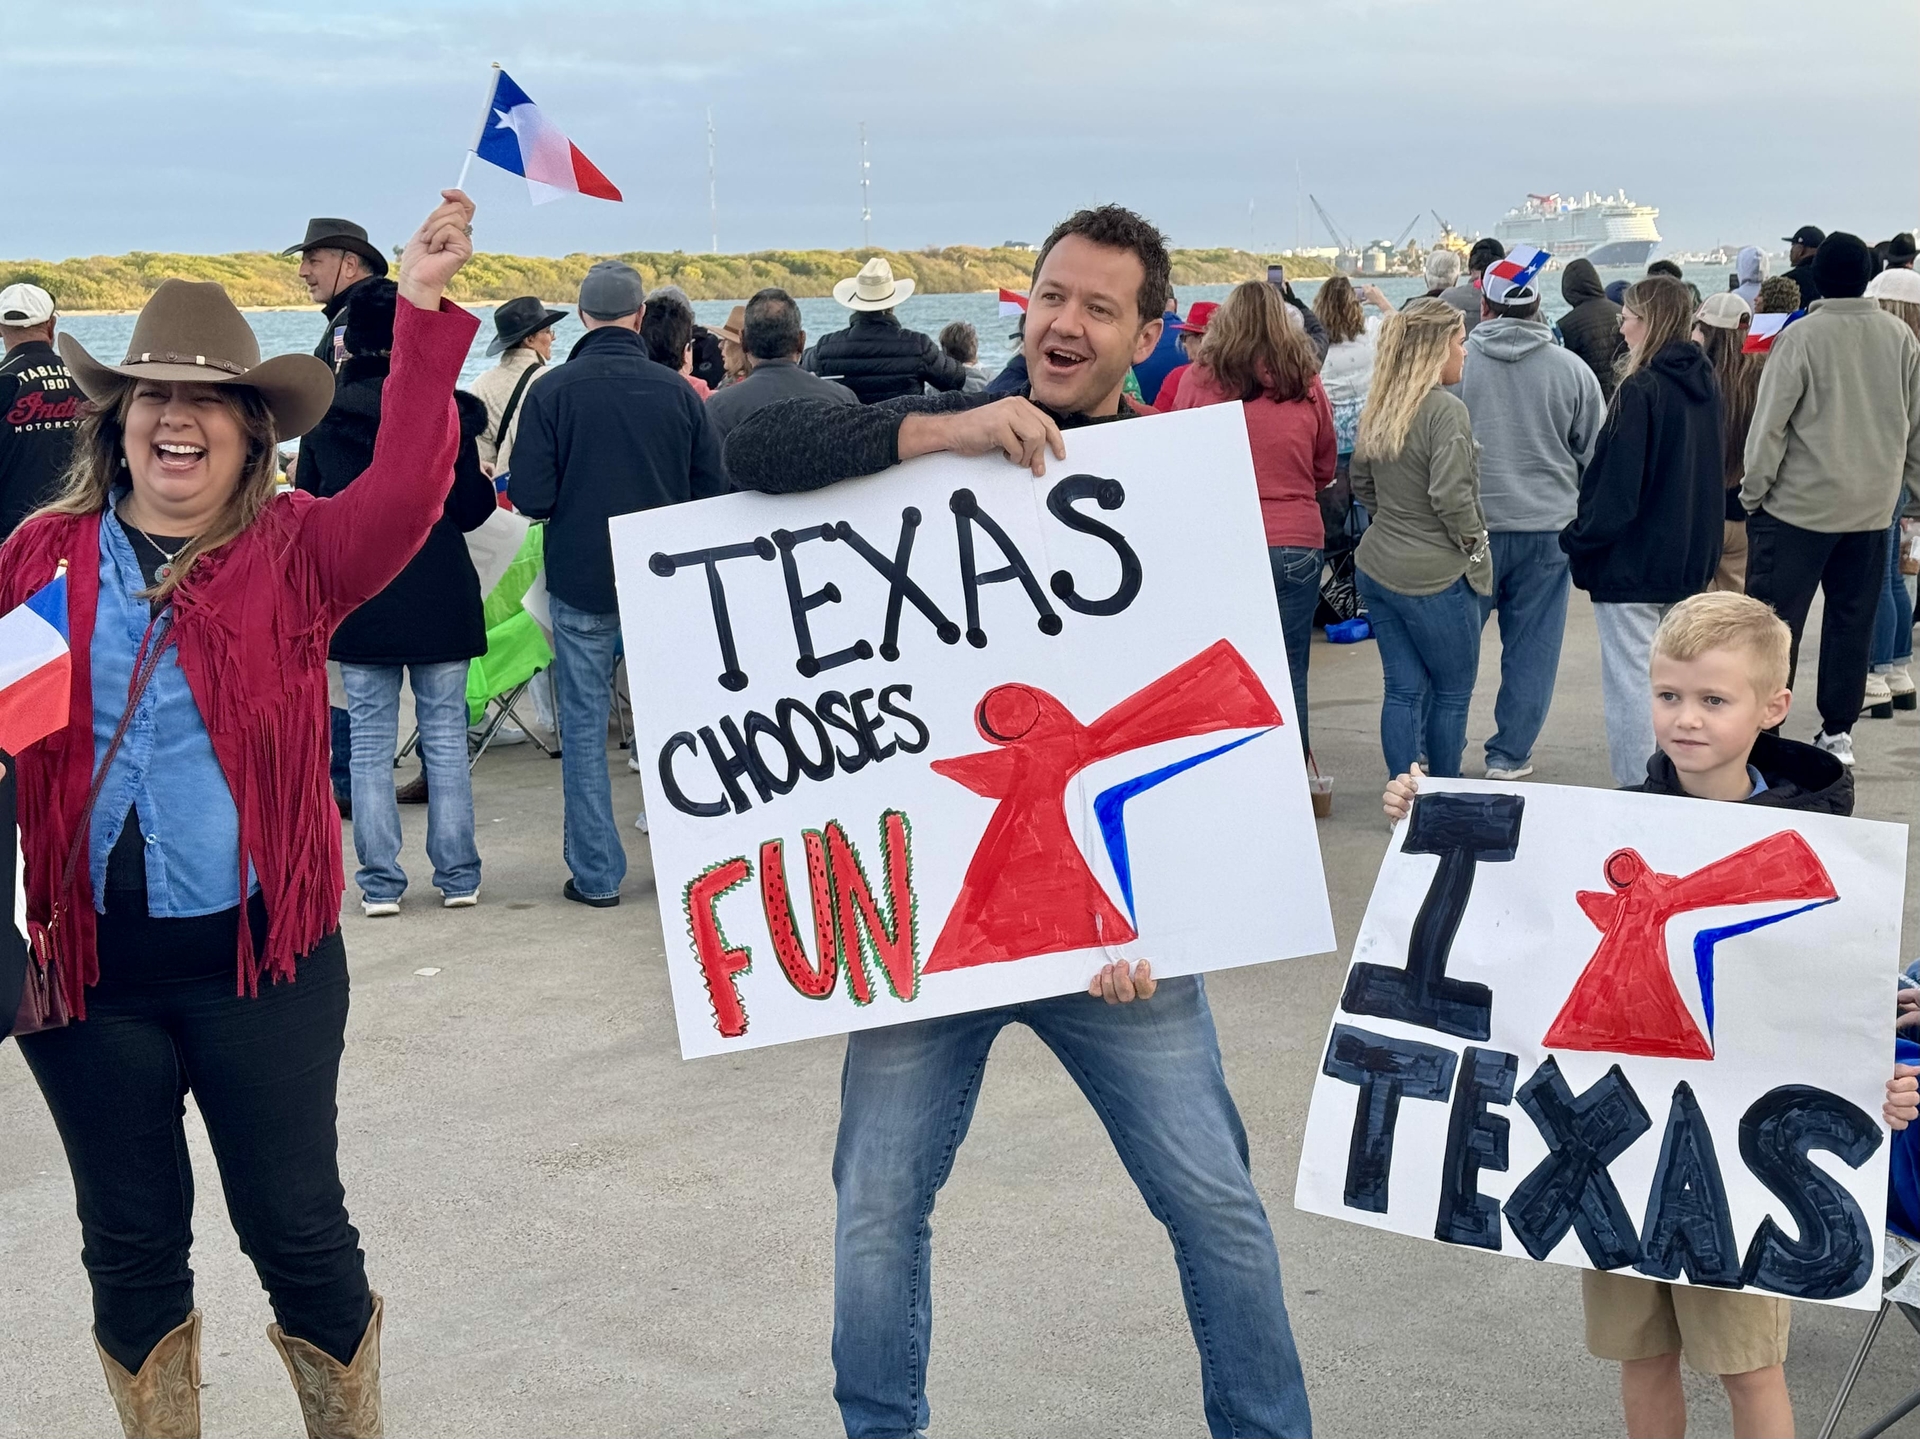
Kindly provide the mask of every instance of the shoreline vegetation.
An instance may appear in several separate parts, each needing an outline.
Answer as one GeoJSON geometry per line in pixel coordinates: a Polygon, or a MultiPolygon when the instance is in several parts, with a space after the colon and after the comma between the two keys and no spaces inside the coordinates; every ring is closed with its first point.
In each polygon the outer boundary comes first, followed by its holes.
{"type": "MultiPolygon", "coordinates": [[[[549,257],[477,253],[447,292],[457,302],[490,303],[530,294],[571,304],[587,268],[604,258],[624,261],[639,271],[648,288],[675,283],[694,300],[743,300],[761,288],[779,286],[798,298],[828,297],[835,282],[856,273],[869,257],[885,255],[896,276],[915,278],[920,294],[953,294],[1027,289],[1036,252],[1029,249],[954,246],[901,252],[882,249],[767,251],[731,255],[649,252],[549,257]]],[[[0,286],[23,281],[48,290],[62,314],[137,311],[160,282],[169,278],[221,282],[239,307],[252,309],[313,308],[297,275],[297,259],[261,251],[212,255],[136,252],[56,261],[0,261],[0,286]]],[[[1332,264],[1323,258],[1219,248],[1172,251],[1173,279],[1179,285],[1227,284],[1264,277],[1269,263],[1284,263],[1290,277],[1313,278],[1332,274],[1332,264]]]]}

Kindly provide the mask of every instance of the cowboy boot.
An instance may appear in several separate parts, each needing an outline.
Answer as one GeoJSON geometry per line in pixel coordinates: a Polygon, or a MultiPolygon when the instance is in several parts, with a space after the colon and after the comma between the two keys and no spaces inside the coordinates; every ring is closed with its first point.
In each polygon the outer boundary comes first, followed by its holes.
{"type": "Polygon", "coordinates": [[[183,1323],[158,1340],[135,1375],[128,1372],[95,1341],[111,1396],[127,1439],[198,1439],[201,1433],[199,1360],[201,1323],[197,1309],[183,1323]]]}
{"type": "Polygon", "coordinates": [[[383,1424],[380,1379],[380,1339],[384,1301],[374,1293],[370,1321],[350,1364],[344,1365],[314,1345],[285,1334],[278,1324],[270,1325],[267,1336],[281,1356],[300,1402],[308,1439],[383,1439],[383,1424]]]}

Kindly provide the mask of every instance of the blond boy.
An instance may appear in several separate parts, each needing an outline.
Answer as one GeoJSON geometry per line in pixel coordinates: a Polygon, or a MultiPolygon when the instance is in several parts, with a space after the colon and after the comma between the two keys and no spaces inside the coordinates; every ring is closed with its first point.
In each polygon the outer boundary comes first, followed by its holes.
{"type": "MultiPolygon", "coordinates": [[[[1653,639],[1650,669],[1652,719],[1657,748],[1636,791],[1841,815],[1851,814],[1854,795],[1851,771],[1826,751],[1772,734],[1789,713],[1790,630],[1767,605],[1743,595],[1718,592],[1693,596],[1670,609],[1653,639]]],[[[1795,1423],[1784,1375],[1789,1325],[1789,1301],[1769,1295],[1678,1285],[1619,1273],[1588,1270],[1581,1274],[1588,1346],[1594,1356],[1618,1362],[1629,1439],[1678,1439],[1686,1430],[1686,1409],[1680,1367],[1682,1353],[1693,1368],[1719,1377],[1731,1403],[1735,1439],[1791,1439],[1795,1423]]],[[[1920,1071],[1897,1065],[1882,1112],[1896,1130],[1920,1114],[1920,1071]]],[[[1420,778],[1417,769],[1390,782],[1383,807],[1395,823],[1406,814],[1420,778]]]]}

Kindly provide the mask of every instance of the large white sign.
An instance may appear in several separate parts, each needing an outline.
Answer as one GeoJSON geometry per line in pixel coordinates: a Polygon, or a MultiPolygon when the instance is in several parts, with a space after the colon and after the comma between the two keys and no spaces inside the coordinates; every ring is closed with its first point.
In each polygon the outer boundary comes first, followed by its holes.
{"type": "Polygon", "coordinates": [[[1082,989],[1104,961],[1146,957],[1167,977],[1330,950],[1333,934],[1242,411],[1231,405],[1069,432],[1069,455],[1040,480],[1001,459],[927,456],[882,474],[795,496],[740,494],[617,518],[610,524],[653,857],[682,1050],[690,1057],[1029,1000],[1082,989]]]}
{"type": "Polygon", "coordinates": [[[1385,856],[1316,1078],[1295,1195],[1300,1208],[1410,1235],[1523,1258],[1875,1308],[1890,1149],[1880,1112],[1891,1063],[1907,827],[1747,805],[1547,786],[1428,780],[1385,856]]]}

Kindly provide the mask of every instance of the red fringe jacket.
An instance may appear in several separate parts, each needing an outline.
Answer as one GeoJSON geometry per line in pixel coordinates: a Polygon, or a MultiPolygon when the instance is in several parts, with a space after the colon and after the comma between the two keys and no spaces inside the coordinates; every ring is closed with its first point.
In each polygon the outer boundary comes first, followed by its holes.
{"type": "MultiPolygon", "coordinates": [[[[238,993],[256,995],[261,978],[293,980],[297,959],[338,926],[343,884],[340,820],[330,790],[328,692],[325,668],[330,637],[343,617],[386,586],[417,551],[440,514],[451,483],[459,433],[451,394],[479,322],[445,301],[438,313],[419,311],[402,300],[397,307],[392,366],[372,465],[335,499],[290,492],[275,497],[245,533],[197,561],[172,601],[178,657],[238,811],[240,889],[251,861],[270,921],[264,955],[254,953],[248,924],[239,925],[238,993]]],[[[98,600],[101,515],[43,517],[24,524],[0,549],[0,614],[51,580],[60,560],[67,559],[72,680],[69,725],[16,757],[28,916],[46,921],[94,776],[91,646],[98,600]]],[[[81,863],[63,905],[64,992],[75,1017],[84,1017],[84,989],[98,981],[95,915],[87,866],[81,863]]]]}

